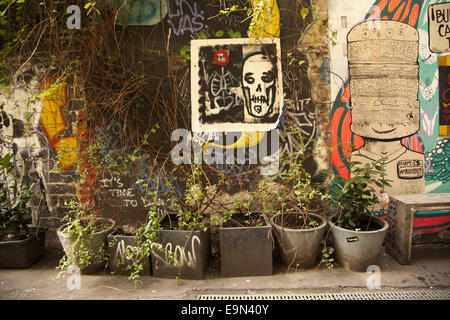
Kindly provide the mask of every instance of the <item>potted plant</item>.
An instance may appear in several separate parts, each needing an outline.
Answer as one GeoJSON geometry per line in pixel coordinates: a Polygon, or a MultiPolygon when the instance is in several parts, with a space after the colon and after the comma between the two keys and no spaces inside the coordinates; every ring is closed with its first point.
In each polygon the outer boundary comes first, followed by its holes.
{"type": "Polygon", "coordinates": [[[9,153],[1,157],[0,162],[0,267],[5,268],[28,268],[45,255],[45,236],[46,228],[29,226],[32,222],[31,208],[27,206],[30,196],[30,190],[32,185],[29,187],[26,180],[19,181],[14,172],[14,159],[13,155],[9,153]]]}
{"type": "Polygon", "coordinates": [[[386,159],[382,159],[363,165],[359,162],[354,161],[350,163],[351,177],[336,190],[336,201],[339,211],[329,219],[328,223],[331,229],[331,234],[337,260],[346,270],[361,271],[366,271],[368,266],[375,264],[382,248],[383,242],[388,230],[389,225],[386,221],[372,214],[375,205],[379,203],[378,189],[383,193],[383,188],[390,185],[388,181],[384,179],[384,169],[381,163],[386,159]]]}
{"type": "MultiPolygon", "coordinates": [[[[184,179],[184,194],[178,191],[174,181],[167,176],[163,175],[164,183],[168,189],[158,200],[162,205],[162,209],[165,213],[160,220],[161,229],[159,230],[156,242],[152,244],[152,268],[153,276],[158,277],[172,278],[203,279],[206,273],[211,255],[210,227],[211,223],[211,207],[225,186],[221,178],[218,183],[211,183],[201,165],[195,164],[186,166],[178,165],[174,171],[174,176],[180,176],[180,183],[184,179]]],[[[157,181],[155,185],[160,185],[162,181],[157,181]]]]}
{"type": "MultiPolygon", "coordinates": [[[[151,258],[152,244],[157,240],[158,231],[161,228],[157,209],[157,204],[146,201],[146,205],[148,208],[147,218],[145,223],[137,228],[128,228],[121,226],[107,236],[110,263],[109,264],[111,274],[126,274],[130,280],[134,280],[143,275],[151,275],[151,258]]],[[[141,187],[145,187],[146,195],[156,196],[156,192],[148,190],[148,184],[138,180],[141,187]]]]}
{"type": "Polygon", "coordinates": [[[250,193],[244,201],[239,197],[234,203],[233,208],[227,210],[220,214],[218,222],[219,228],[220,261],[221,269],[221,276],[226,277],[259,276],[270,275],[273,273],[273,244],[272,227],[266,213],[257,211],[250,210],[252,196],[250,193]]]}
{"type": "Polygon", "coordinates": [[[72,200],[68,203],[64,203],[69,207],[69,211],[63,219],[66,223],[60,226],[57,230],[57,234],[64,250],[65,254],[60,261],[58,268],[60,277],[67,271],[69,267],[76,266],[80,269],[81,274],[90,274],[98,272],[106,268],[108,260],[106,242],[107,235],[112,232],[116,224],[114,220],[97,216],[92,210],[88,210],[80,203],[72,200]]]}
{"type": "Polygon", "coordinates": [[[136,279],[144,275],[150,276],[150,252],[146,253],[144,248],[149,248],[141,243],[140,235],[138,235],[140,228],[137,230],[125,225],[117,228],[107,236],[107,240],[109,256],[109,265],[110,273],[114,275],[127,275],[130,280],[136,279]]]}
{"type": "Polygon", "coordinates": [[[332,197],[321,191],[321,184],[313,180],[312,176],[306,169],[303,162],[312,154],[304,143],[299,129],[291,127],[290,131],[295,135],[296,149],[302,151],[302,157],[293,160],[287,153],[280,154],[280,169],[275,182],[265,180],[258,186],[258,192],[261,196],[264,208],[271,216],[270,220],[273,227],[275,238],[282,262],[290,268],[307,268],[314,265],[320,253],[321,243],[324,238],[327,221],[320,213],[324,204],[332,197]]]}

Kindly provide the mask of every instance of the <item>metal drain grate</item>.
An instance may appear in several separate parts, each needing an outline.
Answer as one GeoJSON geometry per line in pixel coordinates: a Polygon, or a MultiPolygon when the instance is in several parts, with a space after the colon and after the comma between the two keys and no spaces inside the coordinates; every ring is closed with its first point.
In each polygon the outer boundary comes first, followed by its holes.
{"type": "Polygon", "coordinates": [[[450,300],[450,291],[435,290],[437,291],[413,291],[391,292],[368,292],[346,293],[336,293],[314,294],[298,294],[294,295],[274,294],[264,294],[254,295],[250,294],[246,295],[199,295],[197,300],[450,300]]]}

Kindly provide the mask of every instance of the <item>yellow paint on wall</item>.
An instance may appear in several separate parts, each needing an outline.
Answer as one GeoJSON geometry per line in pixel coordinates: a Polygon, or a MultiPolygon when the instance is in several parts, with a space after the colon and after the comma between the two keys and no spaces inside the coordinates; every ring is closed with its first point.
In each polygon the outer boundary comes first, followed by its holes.
{"type": "Polygon", "coordinates": [[[450,135],[450,126],[446,125],[440,125],[439,128],[439,136],[445,136],[450,135]]]}
{"type": "Polygon", "coordinates": [[[76,153],[77,143],[77,139],[74,137],[66,137],[60,139],[55,143],[53,147],[57,152],[59,159],[59,164],[62,169],[68,169],[72,167],[76,163],[77,157],[76,153]]]}
{"type": "Polygon", "coordinates": [[[264,136],[266,132],[242,132],[241,136],[239,138],[235,143],[228,145],[220,145],[213,143],[207,143],[202,147],[202,151],[204,151],[208,146],[212,146],[217,147],[223,149],[230,149],[237,148],[252,147],[258,145],[264,136]]]}
{"type": "Polygon", "coordinates": [[[42,97],[43,107],[41,114],[41,124],[50,144],[54,149],[58,155],[60,167],[63,169],[71,168],[75,163],[77,158],[76,155],[77,141],[75,137],[67,137],[59,138],[58,135],[62,133],[66,128],[67,125],[62,114],[61,108],[67,104],[67,84],[55,77],[46,77],[42,83],[42,89],[41,93],[42,97]]]}
{"type": "Polygon", "coordinates": [[[450,66],[450,56],[439,56],[438,58],[438,62],[440,66],[450,66]]]}
{"type": "Polygon", "coordinates": [[[276,0],[252,0],[251,3],[253,9],[257,8],[259,3],[264,2],[266,6],[267,10],[265,9],[261,10],[261,14],[255,15],[252,21],[252,24],[259,26],[262,28],[257,27],[251,31],[250,37],[260,38],[273,37],[280,37],[280,14],[277,2],[276,0]]]}
{"type": "Polygon", "coordinates": [[[61,111],[60,112],[60,108],[67,104],[66,84],[64,83],[55,84],[56,79],[49,77],[43,80],[43,88],[42,92],[43,96],[43,108],[41,114],[41,123],[43,124],[44,130],[47,136],[50,141],[54,139],[60,133],[66,128],[66,124],[61,111]]]}

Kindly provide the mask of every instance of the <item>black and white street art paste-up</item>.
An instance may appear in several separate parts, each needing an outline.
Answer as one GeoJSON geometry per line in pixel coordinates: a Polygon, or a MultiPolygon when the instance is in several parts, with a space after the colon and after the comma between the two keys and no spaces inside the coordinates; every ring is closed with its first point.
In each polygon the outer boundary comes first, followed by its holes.
{"type": "Polygon", "coordinates": [[[257,44],[251,43],[249,39],[217,39],[191,40],[191,68],[192,128],[193,132],[232,131],[269,131],[277,126],[282,110],[283,95],[282,87],[279,39],[265,39],[257,44]]]}

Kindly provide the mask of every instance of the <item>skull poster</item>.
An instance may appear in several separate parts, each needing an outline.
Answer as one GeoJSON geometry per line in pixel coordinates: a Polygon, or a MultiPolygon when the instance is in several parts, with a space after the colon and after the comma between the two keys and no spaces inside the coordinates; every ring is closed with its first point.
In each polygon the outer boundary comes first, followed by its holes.
{"type": "Polygon", "coordinates": [[[277,126],[282,110],[282,89],[280,49],[279,39],[265,39],[257,44],[251,43],[249,39],[239,38],[241,39],[217,39],[191,40],[191,76],[192,128],[193,132],[230,131],[269,131],[277,126]]]}

